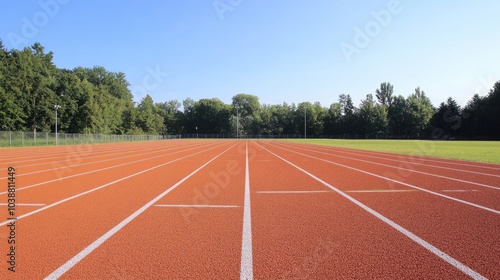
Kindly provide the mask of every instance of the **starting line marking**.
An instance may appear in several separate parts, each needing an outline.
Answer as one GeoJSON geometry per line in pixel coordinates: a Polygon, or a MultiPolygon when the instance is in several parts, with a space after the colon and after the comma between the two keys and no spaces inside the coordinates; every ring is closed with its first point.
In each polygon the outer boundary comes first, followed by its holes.
{"type": "Polygon", "coordinates": [[[241,208],[241,206],[233,205],[197,205],[179,204],[178,205],[172,204],[158,204],[153,206],[158,207],[174,207],[196,208],[241,208]]]}
{"type": "MultiPolygon", "coordinates": [[[[19,206],[44,206],[47,204],[35,204],[21,203],[17,203],[14,205],[19,206]]],[[[6,206],[9,204],[5,203],[0,203],[0,206],[6,206]]]]}
{"type": "Polygon", "coordinates": [[[479,190],[443,190],[443,192],[476,192],[479,190]]]}
{"type": "Polygon", "coordinates": [[[323,190],[319,190],[317,191],[258,191],[255,193],[266,194],[295,194],[312,193],[328,193],[332,191],[323,190]]]}
{"type": "Polygon", "coordinates": [[[383,193],[400,192],[417,192],[417,190],[353,190],[349,191],[345,191],[345,192],[352,193],[383,193]]]}

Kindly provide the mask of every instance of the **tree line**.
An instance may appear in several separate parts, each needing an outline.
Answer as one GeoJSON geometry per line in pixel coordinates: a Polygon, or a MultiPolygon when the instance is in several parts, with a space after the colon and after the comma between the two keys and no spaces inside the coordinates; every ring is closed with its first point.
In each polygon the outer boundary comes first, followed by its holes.
{"type": "Polygon", "coordinates": [[[356,108],[349,94],[341,94],[336,102],[325,108],[319,102],[285,103],[272,105],[260,103],[257,96],[242,93],[234,95],[230,105],[216,98],[195,100],[188,98],[182,101],[175,100],[156,102],[147,94],[139,103],[135,103],[124,73],[109,72],[104,67],[60,69],[53,64],[53,52],[45,52],[44,47],[38,43],[21,50],[7,50],[0,39],[0,130],[55,131],[55,105],[59,105],[58,114],[58,131],[70,133],[135,134],[189,134],[266,135],[325,136],[352,138],[404,138],[447,139],[451,138],[472,139],[500,139],[500,81],[495,84],[487,96],[474,95],[463,108],[451,97],[435,108],[424,91],[418,88],[407,96],[395,95],[393,87],[389,82],[384,82],[372,93],[367,94],[356,108]]]}

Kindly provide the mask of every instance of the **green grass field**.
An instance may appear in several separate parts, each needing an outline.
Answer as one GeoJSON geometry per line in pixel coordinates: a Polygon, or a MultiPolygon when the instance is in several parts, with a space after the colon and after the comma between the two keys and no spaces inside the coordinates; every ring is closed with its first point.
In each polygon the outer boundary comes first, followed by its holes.
{"type": "Polygon", "coordinates": [[[500,141],[435,141],[413,140],[343,140],[321,139],[313,139],[309,140],[301,139],[295,139],[293,140],[285,140],[290,142],[301,143],[316,144],[330,146],[376,151],[393,153],[425,156],[456,159],[472,161],[493,163],[500,164],[500,141]]]}

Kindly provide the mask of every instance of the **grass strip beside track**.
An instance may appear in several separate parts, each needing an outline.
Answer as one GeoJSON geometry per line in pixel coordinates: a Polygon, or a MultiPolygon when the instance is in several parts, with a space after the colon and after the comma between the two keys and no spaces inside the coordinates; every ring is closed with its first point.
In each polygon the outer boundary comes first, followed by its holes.
{"type": "Polygon", "coordinates": [[[417,140],[348,140],[326,139],[294,139],[285,141],[308,144],[314,144],[364,150],[422,156],[445,158],[500,164],[500,141],[439,141],[417,140]]]}

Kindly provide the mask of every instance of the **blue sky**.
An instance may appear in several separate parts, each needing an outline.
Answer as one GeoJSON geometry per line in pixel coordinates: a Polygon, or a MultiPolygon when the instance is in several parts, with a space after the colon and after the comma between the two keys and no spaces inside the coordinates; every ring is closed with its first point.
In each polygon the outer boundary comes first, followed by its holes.
{"type": "Polygon", "coordinates": [[[60,68],[103,66],[110,71],[125,72],[136,102],[149,93],[157,103],[173,99],[181,101],[189,97],[195,100],[216,97],[229,104],[236,93],[248,93],[258,96],[261,103],[274,104],[308,101],[319,101],[325,107],[338,100],[339,94],[351,94],[356,105],[369,93],[374,93],[382,82],[389,82],[394,85],[395,94],[407,96],[417,87],[421,87],[436,105],[452,96],[463,106],[476,92],[484,96],[500,77],[500,16],[500,0],[469,1],[463,0],[447,1],[375,0],[351,1],[317,0],[313,1],[293,0],[283,1],[245,0],[93,1],[65,0],[15,1],[5,0],[0,11],[0,37],[8,49],[25,47],[39,41],[48,51],[54,51],[54,63],[60,68]]]}

